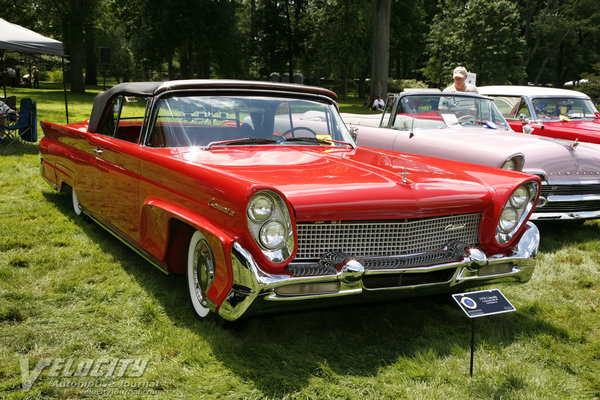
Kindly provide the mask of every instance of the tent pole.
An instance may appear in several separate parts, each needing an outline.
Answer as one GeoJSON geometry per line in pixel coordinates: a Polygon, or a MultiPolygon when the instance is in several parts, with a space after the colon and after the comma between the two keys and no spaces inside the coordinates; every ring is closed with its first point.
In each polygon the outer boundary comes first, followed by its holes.
{"type": "Polygon", "coordinates": [[[64,96],[65,102],[66,122],[68,125],[69,123],[68,105],[67,98],[66,77],[65,72],[65,58],[66,57],[62,56],[62,62],[63,82],[64,96]]]}
{"type": "Polygon", "coordinates": [[[6,91],[6,72],[4,66],[4,52],[0,52],[0,66],[2,69],[1,68],[3,86],[4,92],[4,96],[5,100],[7,98],[6,91]]]}

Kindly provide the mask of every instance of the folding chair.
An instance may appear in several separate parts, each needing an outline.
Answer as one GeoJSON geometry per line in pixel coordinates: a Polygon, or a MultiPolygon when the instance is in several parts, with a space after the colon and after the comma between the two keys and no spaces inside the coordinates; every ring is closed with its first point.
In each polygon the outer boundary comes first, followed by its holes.
{"type": "Polygon", "coordinates": [[[6,126],[5,128],[8,134],[7,136],[11,139],[7,146],[9,146],[18,140],[23,141],[33,142],[37,141],[37,133],[36,126],[37,122],[36,105],[30,98],[25,98],[20,101],[19,118],[15,124],[6,126]]]}

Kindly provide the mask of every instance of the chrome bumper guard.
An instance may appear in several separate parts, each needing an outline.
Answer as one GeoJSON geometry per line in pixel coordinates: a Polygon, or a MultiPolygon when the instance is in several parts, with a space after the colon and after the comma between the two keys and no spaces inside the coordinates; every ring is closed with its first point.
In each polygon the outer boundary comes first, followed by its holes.
{"type": "Polygon", "coordinates": [[[349,301],[374,300],[460,291],[466,288],[501,282],[526,282],[531,278],[535,265],[540,240],[538,228],[529,221],[526,230],[511,255],[498,254],[489,257],[476,248],[468,249],[467,255],[457,262],[421,267],[375,270],[367,270],[359,261],[352,259],[346,260],[336,274],[299,277],[269,274],[261,269],[248,251],[236,242],[232,250],[232,264],[234,281],[230,292],[217,311],[220,316],[227,320],[235,320],[245,315],[268,311],[278,307],[289,308],[302,308],[316,304],[336,304],[349,301]],[[431,276],[435,279],[428,279],[418,282],[410,278],[416,276],[431,276]],[[369,280],[377,282],[377,285],[369,284],[369,280]]]}

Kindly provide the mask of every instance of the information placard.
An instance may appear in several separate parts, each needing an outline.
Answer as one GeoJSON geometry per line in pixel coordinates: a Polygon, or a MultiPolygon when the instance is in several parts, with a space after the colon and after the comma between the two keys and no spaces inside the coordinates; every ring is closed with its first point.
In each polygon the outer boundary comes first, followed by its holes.
{"type": "Polygon", "coordinates": [[[492,289],[488,290],[485,290],[467,293],[455,294],[451,295],[454,299],[469,318],[474,318],[497,314],[516,311],[515,308],[498,289],[492,289]]]}

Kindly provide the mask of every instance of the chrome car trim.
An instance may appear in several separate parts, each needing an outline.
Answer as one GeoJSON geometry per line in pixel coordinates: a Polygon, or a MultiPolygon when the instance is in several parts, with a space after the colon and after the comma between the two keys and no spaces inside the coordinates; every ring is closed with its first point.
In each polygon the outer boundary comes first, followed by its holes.
{"type": "Polygon", "coordinates": [[[332,304],[335,300],[352,301],[359,293],[363,296],[378,296],[383,295],[392,297],[411,296],[439,292],[458,291],[469,287],[498,282],[508,282],[513,281],[524,282],[530,279],[534,269],[540,240],[539,231],[535,225],[529,222],[514,251],[509,255],[498,254],[487,256],[477,248],[468,249],[467,255],[456,262],[424,267],[390,269],[383,271],[369,271],[356,259],[346,260],[336,274],[300,277],[267,273],[260,268],[250,253],[237,242],[233,244],[231,254],[233,277],[232,289],[216,312],[225,320],[234,320],[254,310],[271,309],[278,306],[291,307],[299,307],[313,300],[332,299],[325,304],[332,304]],[[448,271],[448,278],[438,281],[385,287],[369,288],[365,286],[365,280],[369,277],[384,273],[400,279],[422,273],[430,273],[438,271],[448,271]],[[338,292],[324,291],[320,293],[278,296],[276,289],[284,286],[332,283],[340,285],[338,292]]]}
{"type": "Polygon", "coordinates": [[[340,221],[319,223],[307,222],[296,222],[298,245],[298,250],[294,261],[318,261],[323,254],[333,251],[351,254],[355,257],[372,257],[410,255],[433,250],[441,250],[449,243],[453,241],[459,241],[475,247],[478,243],[478,236],[481,213],[472,213],[414,220],[364,221],[340,221]],[[445,229],[450,226],[459,227],[465,225],[465,229],[445,229]]]}
{"type": "Polygon", "coordinates": [[[99,225],[103,228],[110,233],[121,242],[130,248],[140,256],[143,258],[166,275],[170,275],[168,271],[161,263],[148,253],[146,251],[135,245],[126,238],[119,233],[108,225],[103,222],[82,206],[81,208],[82,212],[99,225]]]}
{"type": "Polygon", "coordinates": [[[530,220],[559,220],[594,219],[600,217],[600,185],[597,179],[583,182],[561,181],[542,185],[541,194],[530,220]]]}
{"type": "Polygon", "coordinates": [[[235,211],[222,205],[218,203],[217,202],[215,198],[212,198],[209,202],[209,206],[218,210],[230,216],[235,216],[235,211]]]}
{"type": "MultiPolygon", "coordinates": [[[[592,177],[592,173],[590,171],[590,179],[585,179],[577,178],[569,180],[567,179],[563,180],[557,179],[553,179],[548,182],[546,178],[547,183],[542,183],[542,191],[547,186],[563,186],[563,185],[576,187],[583,185],[589,186],[598,185],[600,189],[600,180],[592,177]]],[[[536,174],[541,178],[540,174],[536,174]]],[[[532,172],[526,171],[528,173],[532,172]]],[[[544,179],[541,180],[544,181],[544,179]]]]}
{"type": "Polygon", "coordinates": [[[599,194],[581,195],[549,195],[545,196],[548,201],[548,206],[554,202],[579,202],[592,201],[596,201],[600,200],[600,192],[599,194]]]}
{"type": "Polygon", "coordinates": [[[583,211],[577,212],[571,211],[573,212],[556,212],[540,213],[536,213],[532,214],[530,220],[535,220],[539,221],[548,220],[582,220],[595,219],[600,218],[600,211],[583,211]]]}

